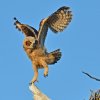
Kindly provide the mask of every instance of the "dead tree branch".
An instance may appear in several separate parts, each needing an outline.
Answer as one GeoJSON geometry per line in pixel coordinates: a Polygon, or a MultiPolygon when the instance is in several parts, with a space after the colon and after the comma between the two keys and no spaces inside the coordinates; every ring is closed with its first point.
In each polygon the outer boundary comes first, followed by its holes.
{"type": "Polygon", "coordinates": [[[89,74],[83,71],[81,72],[86,75],[92,79],[97,80],[95,81],[100,81],[100,79],[97,78],[92,76],[89,74]]]}
{"type": "Polygon", "coordinates": [[[34,100],[51,100],[48,96],[41,92],[39,88],[38,87],[33,84],[35,83],[33,83],[29,85],[29,88],[33,95],[34,100]]]}

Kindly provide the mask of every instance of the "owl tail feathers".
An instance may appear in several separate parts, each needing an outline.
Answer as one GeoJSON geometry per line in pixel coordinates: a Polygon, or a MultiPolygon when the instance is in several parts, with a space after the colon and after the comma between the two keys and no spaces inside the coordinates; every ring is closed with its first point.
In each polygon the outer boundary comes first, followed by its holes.
{"type": "Polygon", "coordinates": [[[49,53],[48,56],[48,62],[47,60],[48,64],[53,64],[57,63],[58,59],[59,61],[62,55],[60,51],[60,49],[58,49],[54,51],[49,53]]]}

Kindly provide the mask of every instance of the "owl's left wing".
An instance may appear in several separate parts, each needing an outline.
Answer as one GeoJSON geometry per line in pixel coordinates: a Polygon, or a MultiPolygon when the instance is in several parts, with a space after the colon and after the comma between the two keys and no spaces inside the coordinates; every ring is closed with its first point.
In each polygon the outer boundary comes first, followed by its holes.
{"type": "Polygon", "coordinates": [[[64,6],[60,8],[58,10],[52,14],[47,18],[43,19],[40,23],[40,27],[38,33],[39,31],[38,36],[38,40],[42,47],[43,46],[44,46],[45,39],[47,34],[48,28],[49,28],[55,33],[63,31],[68,25],[70,22],[72,18],[72,15],[69,7],[64,6]]]}

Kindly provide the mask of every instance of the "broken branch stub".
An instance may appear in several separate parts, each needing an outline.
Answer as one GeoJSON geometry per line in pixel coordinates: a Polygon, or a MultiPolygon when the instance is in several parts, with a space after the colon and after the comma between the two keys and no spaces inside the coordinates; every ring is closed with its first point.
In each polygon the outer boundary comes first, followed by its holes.
{"type": "Polygon", "coordinates": [[[29,84],[29,88],[33,95],[34,100],[51,100],[51,99],[39,90],[39,88],[34,85],[34,83],[30,85],[29,84]]]}

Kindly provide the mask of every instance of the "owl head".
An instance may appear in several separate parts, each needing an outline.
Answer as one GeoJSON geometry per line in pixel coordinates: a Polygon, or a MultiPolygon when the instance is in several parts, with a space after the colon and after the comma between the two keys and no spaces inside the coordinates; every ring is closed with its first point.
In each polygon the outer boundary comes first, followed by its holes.
{"type": "Polygon", "coordinates": [[[30,36],[29,36],[25,38],[23,42],[23,47],[27,49],[35,49],[38,43],[38,42],[34,37],[30,36]]]}

